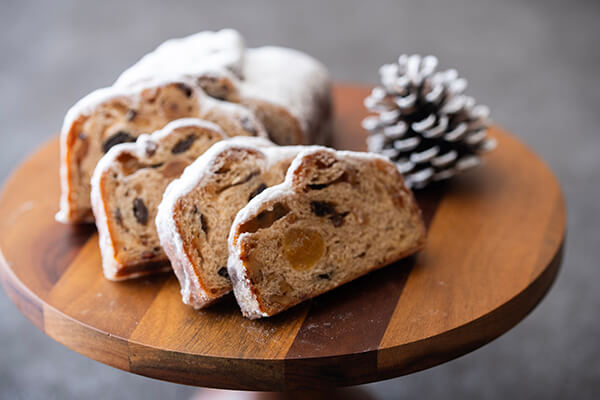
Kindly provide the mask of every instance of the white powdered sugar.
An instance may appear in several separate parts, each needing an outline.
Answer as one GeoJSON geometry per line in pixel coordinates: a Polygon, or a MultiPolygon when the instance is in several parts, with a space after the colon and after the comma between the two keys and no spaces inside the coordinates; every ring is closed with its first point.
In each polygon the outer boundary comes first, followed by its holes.
{"type": "Polygon", "coordinates": [[[182,76],[192,78],[208,74],[227,77],[237,88],[242,98],[261,100],[286,109],[299,123],[306,140],[311,133],[309,123],[321,110],[323,100],[328,98],[330,90],[330,78],[324,65],[306,54],[289,48],[270,46],[246,49],[243,39],[239,32],[231,29],[225,29],[217,32],[205,31],[184,38],[168,40],[120,75],[114,86],[130,86],[153,79],[157,76],[175,79],[182,76]]]}
{"type": "Polygon", "coordinates": [[[79,100],[66,114],[61,131],[62,135],[66,135],[75,121],[81,116],[91,115],[97,106],[109,100],[120,97],[127,97],[135,104],[144,89],[179,82],[187,84],[197,91],[198,99],[208,103],[207,97],[197,86],[194,78],[206,72],[230,74],[232,67],[239,68],[243,78],[231,77],[233,82],[237,84],[241,93],[249,97],[274,103],[287,109],[299,120],[301,125],[306,128],[308,118],[314,114],[319,106],[315,101],[319,98],[326,98],[330,88],[329,76],[325,67],[315,59],[301,52],[281,47],[264,47],[245,50],[243,39],[237,31],[227,29],[216,32],[205,31],[184,38],[168,40],[123,73],[112,86],[96,90],[79,100]]]}
{"type": "Polygon", "coordinates": [[[240,92],[242,97],[257,99],[273,103],[287,109],[299,121],[303,131],[307,132],[309,119],[320,111],[319,107],[324,106],[317,100],[327,98],[330,87],[330,82],[327,70],[321,63],[306,54],[296,50],[280,47],[267,46],[248,50],[243,68],[244,81],[240,84],[240,92]]]}
{"type": "Polygon", "coordinates": [[[287,109],[299,122],[303,132],[307,133],[310,117],[319,113],[319,99],[327,98],[330,88],[330,80],[326,67],[305,53],[288,48],[271,46],[247,49],[239,32],[231,29],[225,29],[217,32],[205,31],[184,38],[168,40],[122,73],[115,83],[114,86],[128,86],[153,79],[157,76],[176,78],[180,76],[197,77],[206,74],[226,75],[237,87],[242,97],[266,101],[287,109]]]}
{"type": "Polygon", "coordinates": [[[192,126],[213,130],[219,132],[221,135],[226,136],[225,132],[223,131],[221,127],[212,122],[196,118],[181,118],[170,122],[161,129],[149,135],[145,134],[139,136],[136,141],[138,150],[138,154],[142,155],[145,148],[144,143],[148,140],[152,140],[157,141],[167,136],[177,129],[192,126]]]}
{"type": "Polygon", "coordinates": [[[151,79],[156,76],[199,76],[206,73],[227,73],[239,74],[242,68],[244,58],[245,46],[243,37],[236,31],[232,29],[224,29],[216,32],[208,31],[201,32],[182,38],[168,40],[146,55],[135,64],[122,73],[116,81],[114,86],[126,86],[151,79]]]}
{"type": "Polygon", "coordinates": [[[227,265],[228,273],[230,277],[236,277],[236,283],[233,287],[234,296],[244,315],[245,316],[250,319],[256,319],[269,316],[263,311],[262,311],[256,295],[251,289],[251,283],[248,277],[246,269],[240,259],[240,250],[236,247],[230,247],[227,265]]]}

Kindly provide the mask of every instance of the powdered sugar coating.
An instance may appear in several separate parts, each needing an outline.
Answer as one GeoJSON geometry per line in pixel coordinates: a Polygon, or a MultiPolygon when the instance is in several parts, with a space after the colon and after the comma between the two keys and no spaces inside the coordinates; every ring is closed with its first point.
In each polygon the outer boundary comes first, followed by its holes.
{"type": "MultiPolygon", "coordinates": [[[[134,145],[135,146],[121,147],[121,152],[128,150],[141,158],[145,156],[146,147],[148,142],[157,142],[164,138],[176,130],[181,128],[193,126],[210,130],[215,131],[227,138],[227,136],[221,127],[212,122],[195,118],[182,118],[170,122],[161,129],[151,134],[143,134],[139,136],[134,143],[124,143],[120,145],[134,145]]],[[[98,163],[95,171],[99,169],[100,164],[106,156],[106,154],[98,163]]]]}
{"type": "Polygon", "coordinates": [[[116,86],[126,86],[140,83],[158,76],[176,78],[181,77],[196,77],[206,74],[214,74],[227,77],[237,88],[241,98],[261,100],[284,108],[297,120],[304,135],[304,143],[324,141],[321,137],[327,131],[327,127],[322,128],[322,132],[311,132],[311,122],[322,112],[321,107],[328,101],[331,88],[329,75],[324,65],[315,59],[302,52],[284,47],[268,46],[246,49],[243,38],[237,30],[225,29],[217,32],[206,31],[178,39],[168,40],[122,73],[115,83],[116,86]]]}
{"type": "Polygon", "coordinates": [[[229,276],[236,277],[237,284],[233,285],[234,296],[235,296],[237,302],[245,316],[251,319],[256,319],[269,316],[263,311],[262,311],[256,295],[251,288],[251,283],[248,277],[247,272],[240,260],[240,250],[237,246],[231,247],[230,245],[227,266],[229,276]]]}
{"type": "Polygon", "coordinates": [[[204,31],[182,38],[168,40],[154,50],[143,57],[135,64],[123,72],[115,82],[114,86],[125,86],[148,80],[156,76],[197,76],[207,73],[239,74],[242,68],[244,58],[245,46],[243,37],[236,31],[232,29],[225,29],[218,31],[204,31]]]}
{"type": "Polygon", "coordinates": [[[240,84],[241,97],[258,99],[276,104],[285,108],[298,120],[303,131],[308,132],[311,119],[320,112],[323,105],[318,100],[327,98],[330,90],[330,80],[326,67],[319,62],[306,54],[299,51],[282,47],[267,46],[248,50],[243,68],[244,81],[240,84]]]}

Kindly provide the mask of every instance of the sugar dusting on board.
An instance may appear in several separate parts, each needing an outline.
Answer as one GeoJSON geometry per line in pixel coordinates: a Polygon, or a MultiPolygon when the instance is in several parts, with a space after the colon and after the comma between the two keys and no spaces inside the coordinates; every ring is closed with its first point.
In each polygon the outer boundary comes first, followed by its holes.
{"type": "Polygon", "coordinates": [[[271,342],[278,332],[278,329],[275,327],[269,327],[264,324],[251,321],[247,322],[245,328],[248,334],[247,338],[255,341],[256,343],[265,345],[271,342]]]}
{"type": "Polygon", "coordinates": [[[35,202],[34,200],[25,202],[18,207],[9,215],[4,224],[6,226],[4,227],[9,226],[16,222],[17,219],[22,215],[28,212],[34,208],[35,202]]]}

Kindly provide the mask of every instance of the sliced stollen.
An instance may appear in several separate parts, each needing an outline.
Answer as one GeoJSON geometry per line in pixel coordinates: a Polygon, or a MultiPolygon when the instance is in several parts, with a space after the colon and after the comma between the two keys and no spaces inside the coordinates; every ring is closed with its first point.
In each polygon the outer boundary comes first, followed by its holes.
{"type": "Polygon", "coordinates": [[[171,120],[188,117],[196,117],[213,122],[220,126],[228,136],[247,135],[266,136],[265,128],[255,117],[253,112],[241,105],[219,101],[206,95],[193,79],[183,77],[179,79],[156,79],[125,87],[109,87],[95,91],[85,97],[70,109],[65,118],[61,133],[61,189],[60,210],[56,217],[61,222],[93,222],[90,201],[90,178],[99,159],[113,146],[119,143],[135,141],[138,136],[143,133],[153,132],[164,127],[171,120]]]}
{"type": "Polygon", "coordinates": [[[214,144],[226,138],[224,131],[218,126],[210,122],[189,118],[172,121],[162,129],[150,135],[141,134],[134,143],[124,143],[113,146],[99,161],[92,177],[91,203],[98,230],[104,275],[110,280],[123,280],[171,269],[167,258],[160,245],[154,222],[157,208],[166,187],[172,180],[179,177],[185,168],[214,144]]]}
{"type": "Polygon", "coordinates": [[[321,63],[306,54],[290,49],[271,47],[247,49],[239,32],[230,29],[216,32],[205,31],[185,38],[169,40],[125,71],[111,87],[98,90],[83,98],[67,112],[61,133],[61,191],[60,210],[56,217],[60,222],[92,222],[89,200],[89,179],[98,160],[113,144],[133,141],[142,133],[156,131],[175,118],[196,117],[214,122],[223,128],[228,136],[248,135],[253,136],[264,136],[266,131],[277,144],[296,144],[328,141],[332,113],[330,80],[326,69],[321,63]]]}
{"type": "Polygon", "coordinates": [[[170,184],[166,190],[158,209],[156,224],[160,241],[180,283],[183,302],[196,308],[203,308],[231,291],[232,287],[227,274],[228,247],[227,242],[230,227],[237,213],[251,199],[267,187],[282,182],[288,167],[294,157],[306,146],[276,146],[267,140],[256,138],[238,137],[217,143],[185,170],[181,177],[170,184]]]}
{"type": "Polygon", "coordinates": [[[146,80],[158,74],[173,74],[194,77],[207,94],[216,98],[246,105],[252,109],[265,126],[272,141],[280,145],[326,143],[330,136],[332,109],[330,77],[324,65],[312,57],[299,51],[283,47],[267,46],[247,49],[239,32],[230,28],[215,32],[205,31],[186,37],[167,41],[122,73],[114,85],[127,85],[146,80]]]}
{"type": "Polygon", "coordinates": [[[235,296],[244,316],[253,319],[274,315],[304,300],[309,299],[420,250],[425,244],[425,230],[419,208],[395,166],[384,158],[368,153],[347,152],[321,148],[304,151],[293,160],[283,183],[265,190],[239,211],[230,230],[228,270],[235,296]]]}

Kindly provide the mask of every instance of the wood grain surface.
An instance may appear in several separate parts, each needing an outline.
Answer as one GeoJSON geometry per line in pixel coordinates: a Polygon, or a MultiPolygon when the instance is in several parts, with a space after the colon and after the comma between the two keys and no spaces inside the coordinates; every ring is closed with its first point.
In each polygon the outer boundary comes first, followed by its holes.
{"type": "MultiPolygon", "coordinates": [[[[180,302],[179,286],[172,273],[115,284],[103,278],[95,228],[91,226],[66,226],[54,221],[59,195],[58,164],[60,147],[55,137],[18,167],[6,183],[0,199],[0,277],[5,290],[17,307],[40,329],[54,339],[81,354],[132,373],[185,384],[232,389],[269,390],[313,389],[357,384],[399,376],[440,364],[480,347],[513,327],[534,308],[552,285],[560,265],[566,224],[565,205],[559,184],[547,166],[527,147],[497,126],[490,130],[499,143],[498,149],[485,157],[486,164],[449,182],[416,193],[429,229],[426,249],[417,256],[396,263],[274,317],[254,322],[243,318],[231,296],[208,310],[195,311],[180,302]]],[[[369,89],[341,84],[335,88],[336,116],[334,147],[342,149],[364,150],[365,133],[359,125],[366,113],[361,103],[369,89]]]]}

